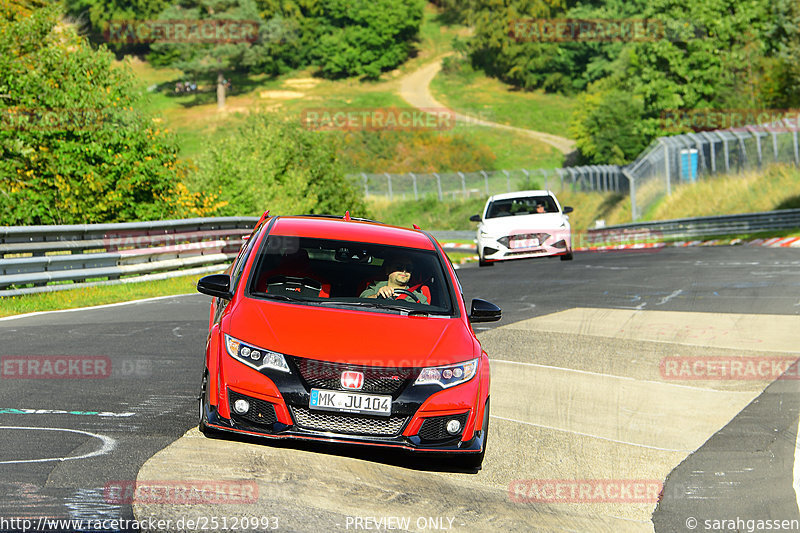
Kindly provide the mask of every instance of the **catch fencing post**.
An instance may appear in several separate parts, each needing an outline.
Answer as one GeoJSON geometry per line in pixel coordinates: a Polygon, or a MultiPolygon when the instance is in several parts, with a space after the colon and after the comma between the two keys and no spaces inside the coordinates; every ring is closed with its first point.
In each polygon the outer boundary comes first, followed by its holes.
{"type": "Polygon", "coordinates": [[[440,202],[443,201],[443,196],[440,175],[437,173],[433,173],[436,178],[438,194],[438,198],[440,202]]]}
{"type": "Polygon", "coordinates": [[[390,174],[388,173],[384,173],[387,178],[388,188],[389,200],[392,201],[393,199],[392,183],[390,174]]]}
{"type": "Polygon", "coordinates": [[[417,181],[415,174],[411,172],[409,172],[409,173],[412,178],[413,184],[414,196],[415,200],[418,200],[418,196],[417,181]]]}
{"type": "Polygon", "coordinates": [[[506,176],[507,188],[507,192],[511,192],[510,180],[510,176],[508,171],[507,170],[503,170],[506,176]]]}
{"type": "Polygon", "coordinates": [[[463,173],[459,171],[458,173],[461,178],[463,199],[464,198],[465,200],[467,197],[467,192],[466,188],[465,177],[463,173]]]}
{"type": "Polygon", "coordinates": [[[487,173],[485,171],[481,170],[480,172],[484,177],[485,183],[485,187],[487,196],[490,196],[489,186],[489,182],[487,173]]]}
{"type": "Polygon", "coordinates": [[[369,196],[368,185],[368,179],[365,173],[360,174],[362,175],[364,182],[364,186],[365,198],[368,198],[369,196]]]}

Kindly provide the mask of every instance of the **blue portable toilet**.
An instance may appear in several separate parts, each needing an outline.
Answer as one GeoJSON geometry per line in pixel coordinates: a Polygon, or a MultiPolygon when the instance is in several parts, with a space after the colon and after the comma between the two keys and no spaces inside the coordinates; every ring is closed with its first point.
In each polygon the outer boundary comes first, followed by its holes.
{"type": "Polygon", "coordinates": [[[680,172],[682,181],[686,181],[695,182],[697,178],[698,164],[698,150],[693,148],[691,149],[682,149],[680,152],[680,172]]]}

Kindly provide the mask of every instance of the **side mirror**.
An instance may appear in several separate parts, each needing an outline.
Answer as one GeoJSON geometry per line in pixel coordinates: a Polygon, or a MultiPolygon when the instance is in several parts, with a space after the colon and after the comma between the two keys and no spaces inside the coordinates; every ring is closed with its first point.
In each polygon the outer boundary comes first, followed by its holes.
{"type": "Polygon", "coordinates": [[[229,301],[233,296],[230,290],[230,276],[226,274],[213,274],[201,278],[197,283],[197,290],[201,293],[211,296],[218,297],[229,301]]]}
{"type": "Polygon", "coordinates": [[[491,322],[500,320],[502,313],[500,308],[490,302],[480,299],[473,299],[471,303],[471,309],[469,317],[470,322],[476,323],[479,322],[491,322]]]}
{"type": "Polygon", "coordinates": [[[470,217],[469,220],[473,222],[481,222],[481,218],[480,214],[475,214],[470,217]]]}
{"type": "Polygon", "coordinates": [[[563,209],[562,213],[565,214],[567,214],[573,212],[573,207],[569,206],[565,206],[563,209]]]}

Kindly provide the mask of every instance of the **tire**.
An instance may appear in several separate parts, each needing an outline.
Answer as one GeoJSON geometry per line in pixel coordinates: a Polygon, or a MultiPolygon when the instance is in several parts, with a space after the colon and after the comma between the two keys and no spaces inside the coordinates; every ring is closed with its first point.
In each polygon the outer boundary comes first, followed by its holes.
{"type": "Polygon", "coordinates": [[[477,454],[470,454],[470,456],[464,459],[461,464],[465,469],[478,471],[477,470],[481,470],[488,443],[489,421],[489,413],[490,403],[488,397],[484,408],[483,431],[484,435],[483,442],[483,448],[481,452],[477,454]]]}
{"type": "Polygon", "coordinates": [[[479,267],[483,267],[494,266],[494,263],[492,262],[487,261],[483,260],[479,255],[479,267]]]}
{"type": "Polygon", "coordinates": [[[573,260],[573,254],[571,251],[564,255],[561,255],[560,257],[561,261],[568,261],[573,260]]]}
{"type": "Polygon", "coordinates": [[[207,420],[205,416],[205,405],[208,395],[208,370],[204,370],[201,386],[201,392],[198,401],[198,429],[205,437],[212,437],[218,433],[207,425],[207,420]]]}

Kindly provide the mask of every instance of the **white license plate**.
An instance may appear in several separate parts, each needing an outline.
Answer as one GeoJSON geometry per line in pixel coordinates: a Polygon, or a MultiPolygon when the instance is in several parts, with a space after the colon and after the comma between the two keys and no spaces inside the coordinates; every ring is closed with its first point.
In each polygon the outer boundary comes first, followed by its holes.
{"type": "Polygon", "coordinates": [[[511,249],[528,248],[536,247],[540,245],[539,239],[524,239],[510,240],[509,244],[511,249]]]}
{"type": "Polygon", "coordinates": [[[310,398],[309,407],[313,409],[344,412],[366,414],[382,415],[387,416],[391,414],[391,396],[385,395],[374,395],[317,389],[312,389],[310,398]]]}

